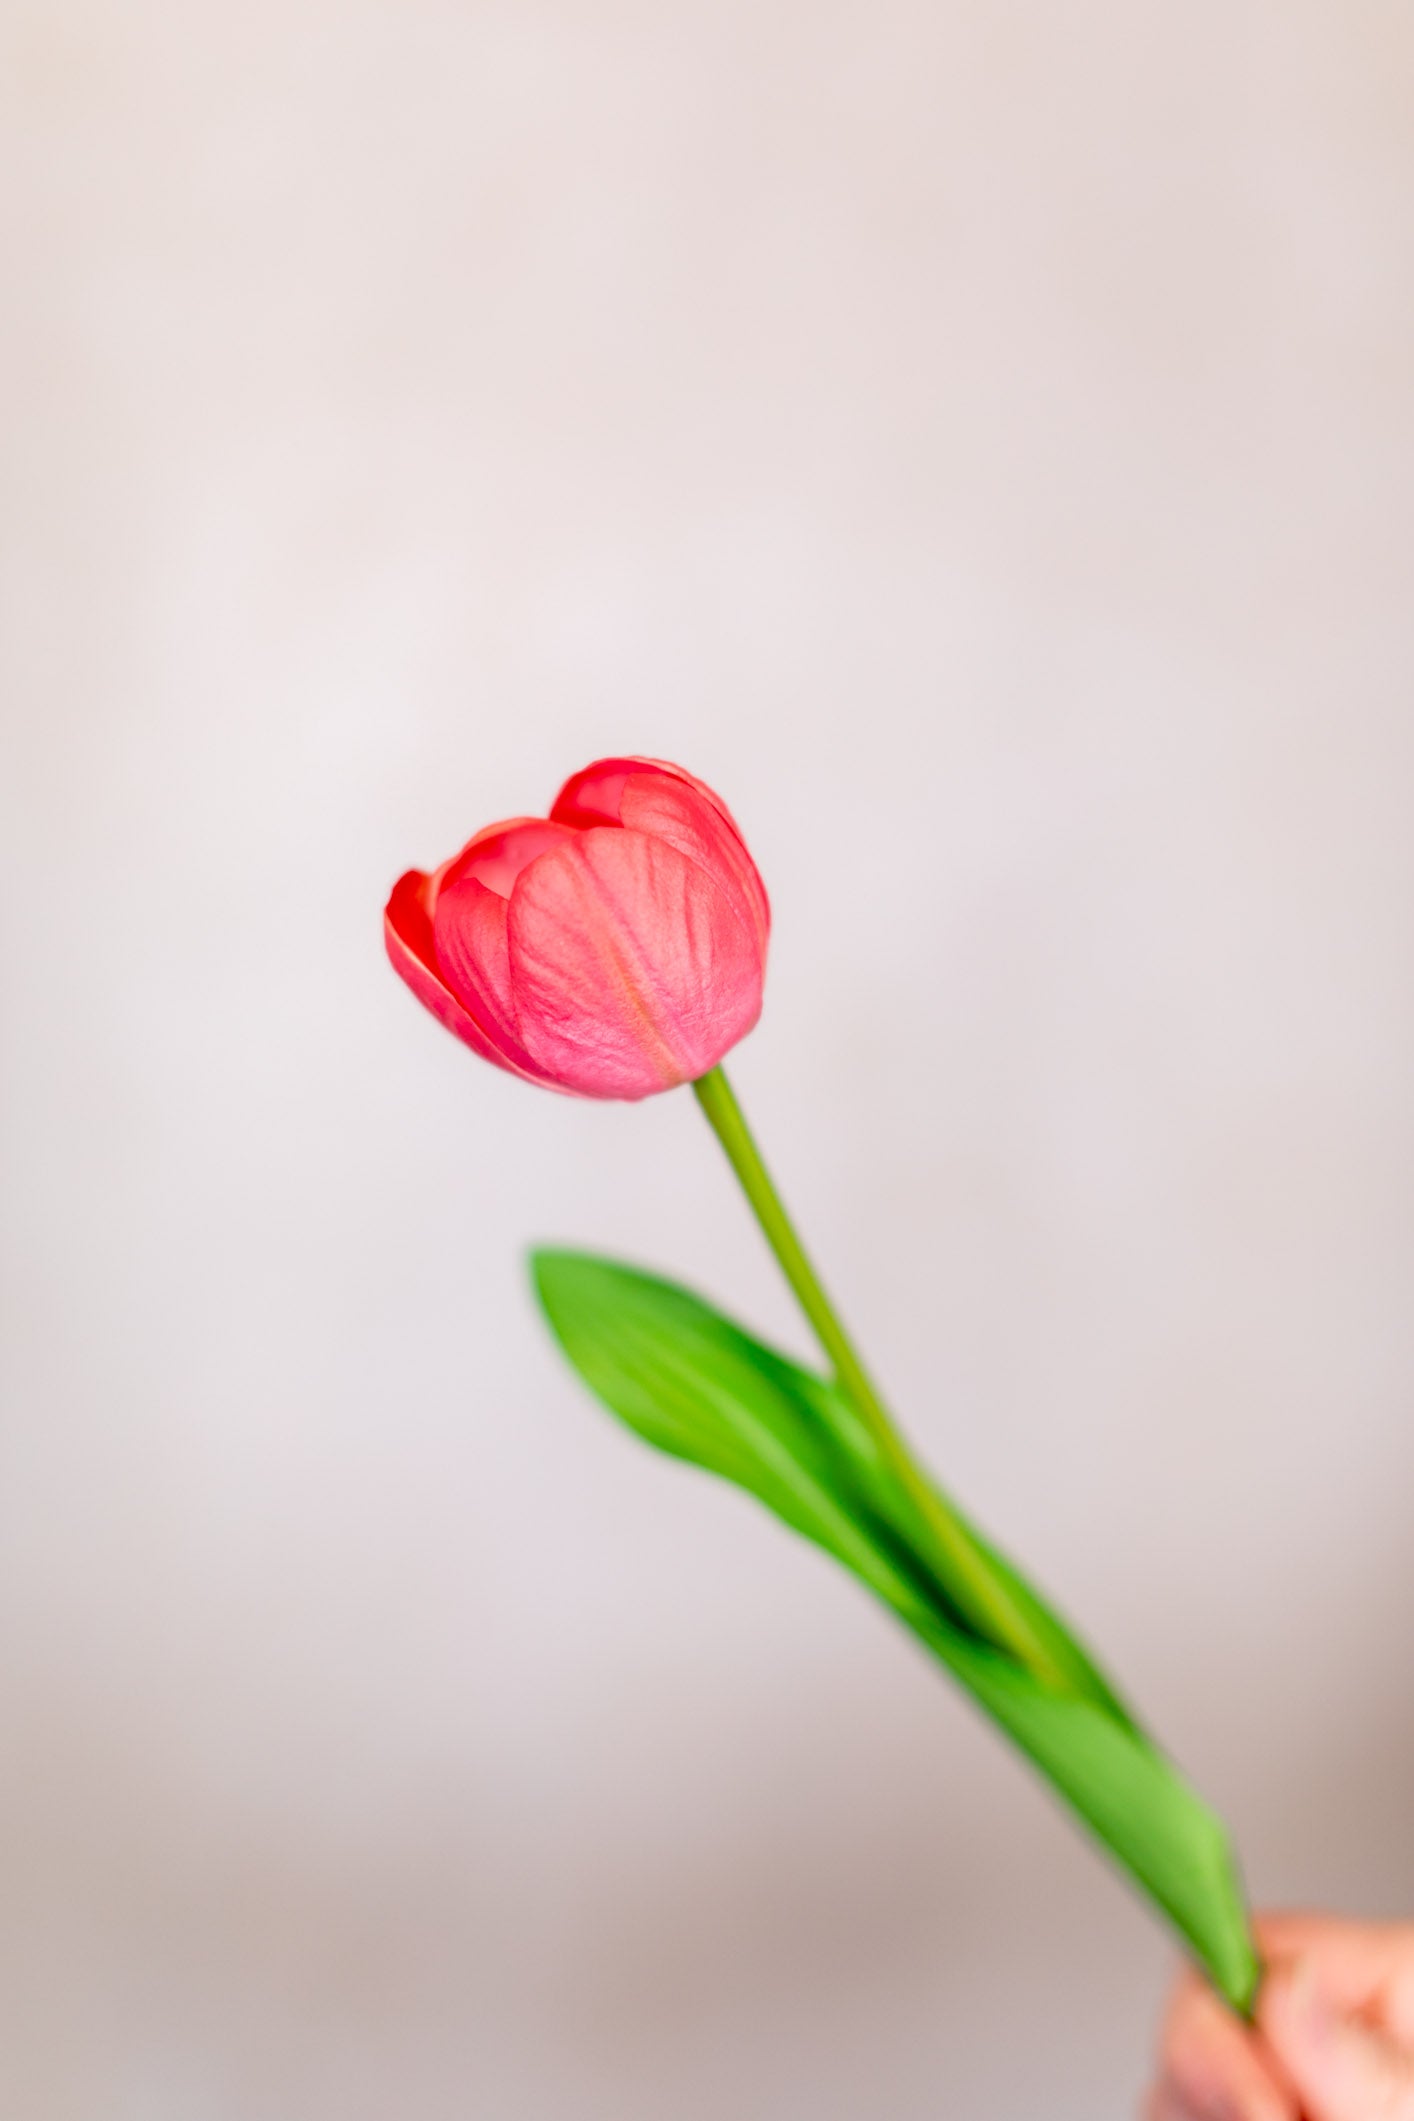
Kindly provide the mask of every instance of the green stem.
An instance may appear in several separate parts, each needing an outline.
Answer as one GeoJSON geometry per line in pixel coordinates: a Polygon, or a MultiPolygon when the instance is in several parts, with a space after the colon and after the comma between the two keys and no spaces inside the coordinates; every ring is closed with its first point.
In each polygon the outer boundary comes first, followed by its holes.
{"type": "Polygon", "coordinates": [[[718,1066],[693,1083],[694,1093],[723,1148],[767,1240],[833,1368],[836,1381],[856,1406],[888,1467],[898,1476],[947,1559],[950,1592],[980,1633],[1014,1655],[1040,1679],[1064,1682],[1066,1677],[1053,1654],[988,1563],[969,1527],[932,1485],[905,1445],[808,1257],[766,1167],[722,1068],[718,1066]]]}

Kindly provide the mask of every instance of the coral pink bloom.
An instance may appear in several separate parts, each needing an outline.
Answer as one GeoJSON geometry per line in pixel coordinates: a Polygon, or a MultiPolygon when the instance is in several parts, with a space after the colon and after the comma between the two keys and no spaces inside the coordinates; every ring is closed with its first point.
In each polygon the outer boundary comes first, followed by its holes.
{"type": "Polygon", "coordinates": [[[766,891],[730,813],[710,789],[675,765],[650,759],[610,758],[592,764],[565,783],[547,819],[513,818],[480,831],[459,854],[429,874],[411,870],[394,886],[385,914],[386,946],[395,969],[436,1017],[482,1056],[526,1079],[573,1095],[634,1100],[706,1074],[753,1026],[760,1011],[770,917],[766,891]]]}

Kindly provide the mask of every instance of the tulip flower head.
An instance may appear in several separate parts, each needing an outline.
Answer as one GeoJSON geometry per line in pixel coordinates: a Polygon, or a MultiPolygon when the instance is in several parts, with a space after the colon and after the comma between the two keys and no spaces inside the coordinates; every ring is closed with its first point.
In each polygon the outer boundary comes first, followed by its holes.
{"type": "Polygon", "coordinates": [[[386,947],[395,969],[438,1019],[484,1058],[526,1079],[571,1095],[633,1100],[702,1077],[753,1027],[760,1013],[770,916],[765,888],[728,809],[710,789],[677,766],[644,758],[609,758],[592,764],[565,783],[547,818],[515,818],[484,828],[453,858],[431,872],[408,871],[394,887],[385,912],[386,947]]]}

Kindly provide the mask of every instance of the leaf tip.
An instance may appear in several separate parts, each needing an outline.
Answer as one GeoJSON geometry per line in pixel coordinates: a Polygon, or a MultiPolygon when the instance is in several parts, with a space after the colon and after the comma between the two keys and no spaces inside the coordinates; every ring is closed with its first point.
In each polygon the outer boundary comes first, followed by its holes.
{"type": "Polygon", "coordinates": [[[535,1295],[542,1309],[550,1314],[557,1287],[563,1279],[563,1267],[574,1255],[559,1247],[535,1245],[529,1248],[525,1256],[528,1275],[535,1295]]]}

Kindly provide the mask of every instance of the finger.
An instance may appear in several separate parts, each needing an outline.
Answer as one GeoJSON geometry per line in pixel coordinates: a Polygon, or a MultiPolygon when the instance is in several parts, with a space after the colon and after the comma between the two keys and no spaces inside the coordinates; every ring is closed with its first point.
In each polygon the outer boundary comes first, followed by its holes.
{"type": "Polygon", "coordinates": [[[1224,2094],[1217,2103],[1205,2100],[1202,2104],[1197,2103],[1170,2079],[1166,2078],[1151,2089],[1143,2109],[1143,2121],[1245,2121],[1245,2109],[1234,2105],[1224,2094]]]}
{"type": "Polygon", "coordinates": [[[1198,1975],[1189,1972],[1177,1985],[1161,2035],[1160,2048],[1162,2084],[1196,2115],[1218,2121],[1299,2121],[1296,2105],[1252,2035],[1198,1975]]]}
{"type": "Polygon", "coordinates": [[[1288,1964],[1275,1967],[1263,1985],[1258,2006],[1259,2025],[1299,2094],[1310,2121],[1414,2121],[1414,2061],[1408,2051],[1350,2011],[1326,1985],[1324,1960],[1314,1951],[1288,1964]]]}
{"type": "Polygon", "coordinates": [[[1392,2036],[1397,2044],[1414,2048],[1414,1925],[1403,1923],[1361,1923],[1315,1914],[1281,1914],[1259,1917],[1255,1926],[1264,1957],[1274,1970],[1283,1962],[1307,1958],[1318,1970],[1321,1990],[1345,2015],[1358,2015],[1392,2036]]]}
{"type": "Polygon", "coordinates": [[[1167,2080],[1152,2089],[1144,2106],[1142,2121],[1203,2121],[1202,2115],[1167,2080]]]}

